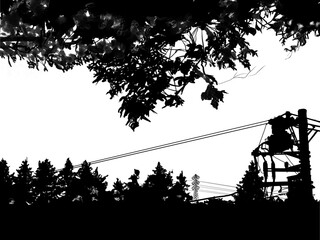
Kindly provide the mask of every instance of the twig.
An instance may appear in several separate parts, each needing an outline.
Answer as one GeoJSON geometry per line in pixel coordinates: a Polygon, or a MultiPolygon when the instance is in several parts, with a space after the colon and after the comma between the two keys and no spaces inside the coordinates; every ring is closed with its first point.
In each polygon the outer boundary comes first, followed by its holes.
{"type": "Polygon", "coordinates": [[[256,67],[255,67],[247,73],[236,74],[238,73],[236,71],[235,75],[231,78],[229,79],[219,83],[219,85],[229,82],[237,78],[240,79],[245,79],[245,78],[254,76],[258,74],[265,66],[262,66],[258,71],[253,74],[250,75],[256,67]]]}

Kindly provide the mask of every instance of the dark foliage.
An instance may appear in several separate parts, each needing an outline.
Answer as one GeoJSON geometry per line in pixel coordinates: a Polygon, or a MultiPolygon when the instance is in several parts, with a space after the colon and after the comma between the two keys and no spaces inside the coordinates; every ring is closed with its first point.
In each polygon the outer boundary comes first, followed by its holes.
{"type": "Polygon", "coordinates": [[[57,178],[56,170],[47,158],[45,161],[39,161],[37,170],[36,171],[34,177],[33,185],[34,189],[33,189],[35,197],[35,204],[41,206],[46,205],[51,203],[52,204],[57,198],[57,184],[56,186],[57,178]]]}
{"type": "Polygon", "coordinates": [[[63,71],[71,69],[77,65],[86,64],[90,70],[94,71],[95,83],[107,81],[110,85],[108,93],[111,97],[119,96],[121,104],[119,111],[120,115],[127,118],[127,124],[134,130],[143,119],[149,121],[149,116],[159,102],[163,102],[164,107],[181,106],[184,101],[181,96],[185,87],[201,78],[209,84],[201,96],[201,100],[207,100],[217,109],[226,92],[217,88],[217,80],[205,70],[211,67],[236,69],[239,64],[246,68],[250,68],[250,56],[257,56],[257,51],[251,48],[245,37],[252,35],[265,29],[272,29],[276,34],[281,36],[281,41],[287,51],[293,51],[306,44],[309,34],[314,33],[318,37],[320,29],[320,6],[317,0],[309,0],[304,2],[284,0],[213,0],[207,1],[177,0],[173,2],[166,0],[149,1],[141,0],[136,1],[68,0],[68,4],[61,0],[0,0],[0,27],[2,33],[0,37],[0,57],[7,57],[9,64],[18,58],[26,60],[29,67],[39,69],[42,65],[45,70],[53,66],[63,71]],[[288,40],[293,40],[295,44],[287,46],[288,40]]]}
{"type": "Polygon", "coordinates": [[[24,160],[21,165],[17,171],[17,175],[14,179],[14,201],[17,206],[25,206],[33,204],[35,199],[34,191],[33,186],[34,182],[33,181],[33,173],[29,165],[27,160],[24,160]]]}
{"type": "Polygon", "coordinates": [[[249,166],[249,168],[246,172],[243,178],[237,186],[237,193],[234,198],[237,204],[250,205],[259,203],[265,200],[264,195],[264,193],[262,189],[263,177],[259,176],[259,172],[258,168],[252,160],[249,166]]]}
{"type": "Polygon", "coordinates": [[[39,161],[38,166],[34,174],[30,167],[27,160],[23,161],[21,165],[17,171],[17,175],[10,174],[8,164],[4,159],[0,163],[0,187],[1,207],[5,206],[33,208],[56,207],[60,208],[79,207],[120,207],[147,206],[160,207],[190,203],[191,197],[188,192],[188,187],[185,176],[181,173],[177,177],[177,181],[173,183],[172,173],[163,168],[159,162],[156,167],[143,184],[139,184],[139,180],[140,170],[134,170],[127,183],[123,183],[118,179],[113,185],[113,189],[109,191],[107,189],[108,184],[106,180],[107,176],[102,176],[98,171],[97,167],[94,171],[88,162],[84,161],[76,172],[69,158],[67,159],[64,168],[57,171],[47,158],[45,161],[39,161]]]}
{"type": "Polygon", "coordinates": [[[0,162],[0,187],[1,191],[0,198],[0,203],[2,206],[9,205],[9,203],[12,197],[13,190],[13,186],[12,175],[10,175],[9,171],[9,167],[4,159],[3,158],[0,162]]]}

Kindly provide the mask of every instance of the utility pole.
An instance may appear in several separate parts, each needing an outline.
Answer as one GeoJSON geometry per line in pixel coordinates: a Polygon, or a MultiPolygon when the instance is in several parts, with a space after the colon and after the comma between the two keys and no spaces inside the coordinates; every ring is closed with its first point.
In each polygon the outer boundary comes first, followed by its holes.
{"type": "Polygon", "coordinates": [[[298,111],[298,116],[297,120],[299,127],[299,151],[300,169],[301,189],[300,187],[301,195],[299,196],[303,196],[304,200],[308,201],[313,199],[312,189],[313,189],[311,177],[310,154],[309,148],[308,129],[307,110],[305,109],[301,109],[299,110],[298,111]]]}

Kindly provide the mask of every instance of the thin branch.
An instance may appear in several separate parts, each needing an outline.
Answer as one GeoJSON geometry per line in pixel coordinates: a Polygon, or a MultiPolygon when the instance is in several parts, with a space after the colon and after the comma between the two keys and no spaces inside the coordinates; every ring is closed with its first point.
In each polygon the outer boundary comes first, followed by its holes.
{"type": "Polygon", "coordinates": [[[254,76],[258,74],[265,66],[262,66],[258,71],[253,74],[251,74],[256,67],[255,67],[247,73],[236,74],[238,73],[236,71],[235,75],[231,78],[229,79],[219,83],[219,85],[226,83],[238,78],[239,79],[245,79],[245,78],[254,76]]]}

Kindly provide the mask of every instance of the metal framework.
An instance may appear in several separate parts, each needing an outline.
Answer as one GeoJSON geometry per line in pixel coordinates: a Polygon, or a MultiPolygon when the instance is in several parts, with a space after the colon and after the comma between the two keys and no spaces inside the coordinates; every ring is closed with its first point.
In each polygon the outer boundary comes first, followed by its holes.
{"type": "Polygon", "coordinates": [[[194,191],[193,194],[193,200],[198,200],[199,197],[198,192],[200,188],[199,185],[200,182],[199,181],[200,177],[196,174],[192,177],[193,182],[192,180],[192,190],[194,191]]]}
{"type": "Polygon", "coordinates": [[[309,143],[320,130],[320,121],[307,118],[307,111],[304,109],[299,109],[298,115],[287,112],[284,114],[272,119],[268,122],[271,126],[272,130],[272,134],[253,151],[252,154],[257,165],[259,166],[264,177],[264,181],[263,186],[266,197],[274,197],[278,195],[283,195],[282,191],[287,185],[288,189],[287,195],[288,201],[311,201],[313,198],[312,189],[314,188],[312,184],[311,175],[310,158],[309,143]],[[284,167],[280,168],[275,165],[275,160],[281,160],[278,156],[285,156],[288,161],[284,161],[284,167]],[[287,181],[276,181],[277,175],[280,172],[287,173],[287,181]],[[274,194],[274,187],[280,186],[279,194],[274,194]],[[262,157],[263,160],[262,169],[259,164],[259,157],[262,157]],[[267,181],[271,172],[272,181],[267,181]],[[291,161],[292,158],[296,160],[291,161]]]}

